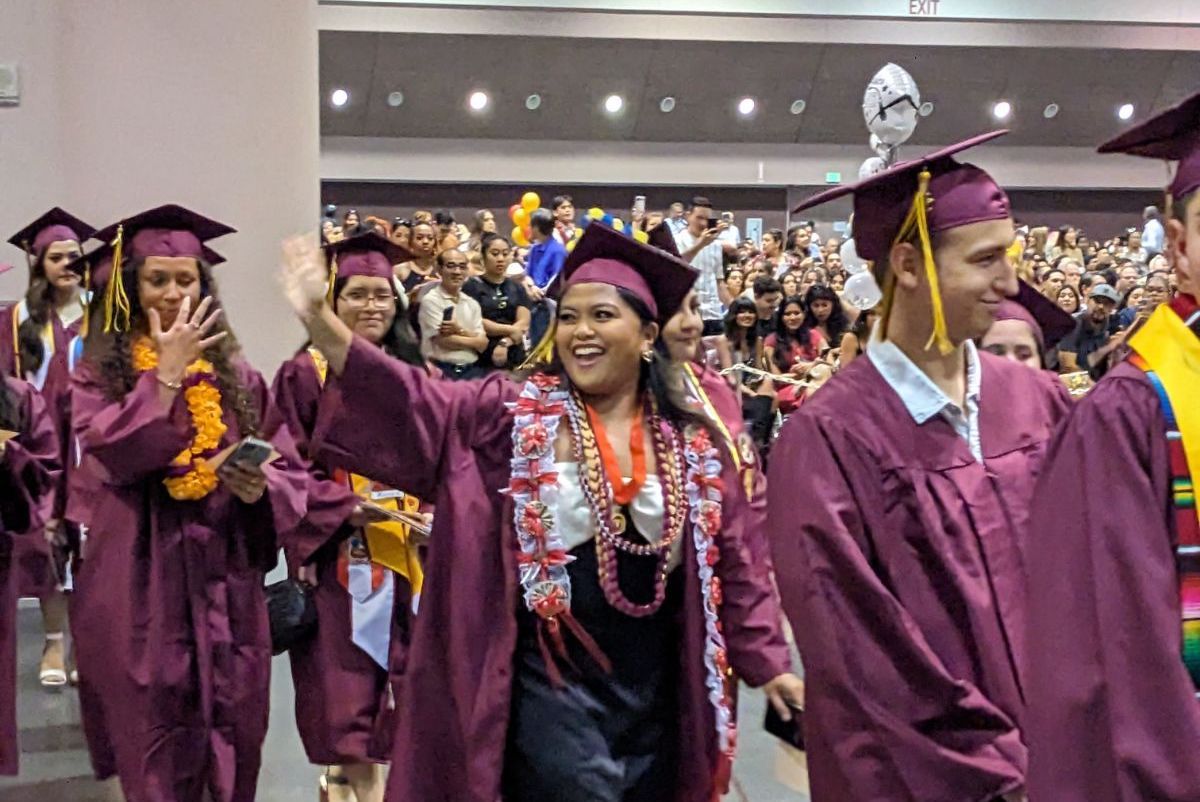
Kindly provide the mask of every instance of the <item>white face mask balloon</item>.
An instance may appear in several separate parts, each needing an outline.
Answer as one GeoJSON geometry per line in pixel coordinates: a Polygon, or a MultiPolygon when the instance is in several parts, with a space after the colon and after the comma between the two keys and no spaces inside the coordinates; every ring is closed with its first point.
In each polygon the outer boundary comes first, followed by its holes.
{"type": "Polygon", "coordinates": [[[859,180],[863,180],[886,170],[888,166],[887,162],[882,158],[878,156],[874,156],[865,160],[859,168],[858,175],[859,180]]]}
{"type": "Polygon", "coordinates": [[[841,298],[852,306],[862,311],[868,310],[875,307],[882,299],[882,293],[870,271],[863,271],[855,274],[847,278],[841,298]]]}
{"type": "Polygon", "coordinates": [[[867,271],[868,267],[867,263],[857,254],[855,243],[853,239],[849,239],[841,246],[840,251],[843,267],[847,273],[854,275],[867,271]]]}
{"type": "Polygon", "coordinates": [[[893,147],[901,145],[913,135],[918,119],[918,111],[921,104],[919,90],[914,79],[907,71],[895,64],[889,63],[879,70],[871,80],[864,94],[862,107],[865,121],[869,130],[882,144],[893,147]]]}

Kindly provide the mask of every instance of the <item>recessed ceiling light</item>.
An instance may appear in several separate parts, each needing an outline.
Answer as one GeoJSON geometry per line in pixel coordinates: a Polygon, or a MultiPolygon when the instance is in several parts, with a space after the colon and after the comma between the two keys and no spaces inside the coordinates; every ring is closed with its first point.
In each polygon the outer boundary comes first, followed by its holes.
{"type": "Polygon", "coordinates": [[[737,109],[739,114],[744,117],[752,115],[756,108],[756,101],[751,97],[744,97],[739,101],[737,109]]]}
{"type": "Polygon", "coordinates": [[[536,110],[540,107],[542,100],[540,94],[535,93],[528,96],[525,101],[525,107],[531,111],[536,110]]]}
{"type": "Polygon", "coordinates": [[[660,102],[659,107],[661,112],[666,113],[672,112],[676,106],[676,99],[671,96],[665,96],[660,102]]]}
{"type": "Polygon", "coordinates": [[[1012,109],[1011,103],[1005,100],[1002,100],[995,103],[992,110],[992,114],[996,119],[1001,120],[1007,119],[1011,115],[1012,109]]]}
{"type": "Polygon", "coordinates": [[[1058,115],[1060,108],[1057,103],[1050,103],[1044,108],[1043,115],[1045,119],[1053,119],[1058,115]]]}
{"type": "Polygon", "coordinates": [[[806,101],[803,99],[797,99],[791,104],[790,111],[791,115],[800,115],[806,110],[806,101]]]}
{"type": "Polygon", "coordinates": [[[349,94],[347,90],[339,88],[334,90],[333,90],[330,96],[330,102],[335,107],[343,107],[349,102],[349,94]]]}
{"type": "Polygon", "coordinates": [[[919,108],[919,114],[923,117],[929,117],[934,111],[934,103],[927,101],[922,104],[919,108]]]}
{"type": "Polygon", "coordinates": [[[1133,104],[1127,103],[1119,107],[1117,114],[1119,118],[1124,121],[1132,119],[1135,110],[1133,104]]]}
{"type": "Polygon", "coordinates": [[[401,106],[404,101],[404,94],[400,91],[392,91],[387,98],[387,102],[389,106],[395,108],[401,106]]]}
{"type": "Polygon", "coordinates": [[[469,97],[469,107],[474,111],[478,112],[486,109],[490,101],[489,95],[483,91],[474,91],[469,97]]]}
{"type": "Polygon", "coordinates": [[[624,100],[619,94],[611,94],[604,100],[604,110],[610,114],[616,114],[620,112],[624,105],[624,100]]]}

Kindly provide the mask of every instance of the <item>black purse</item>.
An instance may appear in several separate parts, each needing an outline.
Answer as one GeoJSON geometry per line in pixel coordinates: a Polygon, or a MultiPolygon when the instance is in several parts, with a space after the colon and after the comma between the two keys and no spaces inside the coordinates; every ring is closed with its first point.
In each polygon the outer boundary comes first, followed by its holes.
{"type": "Polygon", "coordinates": [[[268,585],[265,589],[273,654],[280,655],[314,636],[317,626],[317,614],[310,590],[295,580],[290,578],[268,585]]]}

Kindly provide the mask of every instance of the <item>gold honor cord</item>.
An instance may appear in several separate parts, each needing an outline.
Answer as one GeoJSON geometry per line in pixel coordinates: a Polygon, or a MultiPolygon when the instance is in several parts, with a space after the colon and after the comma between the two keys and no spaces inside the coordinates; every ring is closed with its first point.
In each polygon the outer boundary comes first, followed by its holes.
{"type": "Polygon", "coordinates": [[[118,226],[116,237],[112,244],[112,275],[105,290],[105,334],[114,331],[121,332],[126,330],[129,324],[131,312],[129,299],[124,286],[122,272],[123,242],[123,226],[118,226]]]}
{"type": "Polygon", "coordinates": [[[83,281],[82,287],[83,291],[80,297],[83,312],[79,335],[82,340],[88,336],[90,315],[90,292],[91,272],[90,263],[85,261],[83,281]]]}
{"type": "MultiPolygon", "coordinates": [[[[934,260],[928,222],[928,189],[932,174],[927,169],[920,172],[918,187],[909,211],[892,244],[910,240],[915,233],[920,243],[925,266],[926,276],[930,289],[933,324],[933,331],[925,346],[926,350],[936,344],[940,353],[946,355],[952,352],[954,347],[949,339],[936,265],[934,260]]],[[[894,274],[889,273],[886,283],[882,332],[886,335],[887,325],[890,320],[896,285],[894,274]]]]}
{"type": "Polygon", "coordinates": [[[337,275],[337,258],[336,253],[331,254],[326,300],[332,308],[334,302],[334,291],[337,275]]]}

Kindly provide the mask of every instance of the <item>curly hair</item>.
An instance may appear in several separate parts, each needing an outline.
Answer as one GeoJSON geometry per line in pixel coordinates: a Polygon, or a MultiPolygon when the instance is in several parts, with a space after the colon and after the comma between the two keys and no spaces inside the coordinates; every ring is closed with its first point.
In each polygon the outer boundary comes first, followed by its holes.
{"type": "MultiPolygon", "coordinates": [[[[88,314],[93,323],[85,340],[84,359],[99,375],[107,400],[119,403],[133,388],[139,376],[132,366],[131,349],[136,334],[147,331],[147,320],[137,290],[129,294],[130,322],[126,331],[105,333],[98,322],[103,320],[104,291],[94,292],[88,314]]],[[[241,436],[259,434],[261,420],[254,398],[238,377],[236,366],[242,349],[223,315],[217,320],[211,333],[225,332],[226,336],[204,352],[204,357],[213,364],[224,408],[234,413],[241,436]]],[[[202,297],[212,297],[216,306],[221,304],[210,266],[204,261],[198,259],[202,297]]],[[[138,274],[144,260],[134,259],[123,262],[122,273],[126,286],[136,286],[138,274]]]]}

